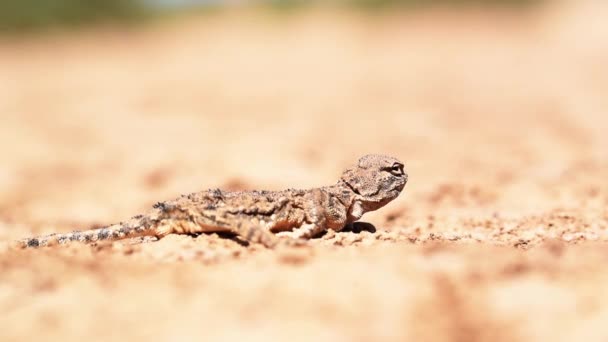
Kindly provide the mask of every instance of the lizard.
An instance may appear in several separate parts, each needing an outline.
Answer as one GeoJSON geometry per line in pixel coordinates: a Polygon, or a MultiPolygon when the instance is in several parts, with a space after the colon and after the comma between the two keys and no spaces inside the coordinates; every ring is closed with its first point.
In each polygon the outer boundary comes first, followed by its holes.
{"type": "Polygon", "coordinates": [[[376,154],[370,154],[359,158],[356,164],[346,169],[334,185],[304,190],[290,189],[279,191],[223,191],[219,189],[211,189],[184,195],[172,200],[157,203],[146,213],[107,227],[27,238],[16,241],[16,248],[33,248],[65,244],[71,242],[94,243],[100,241],[112,241],[137,237],[152,236],[159,239],[170,234],[194,234],[218,232],[232,233],[249,243],[259,243],[270,249],[280,245],[302,245],[308,239],[321,235],[328,230],[340,231],[346,226],[360,219],[364,213],[381,208],[399,196],[408,179],[408,175],[404,169],[404,164],[395,158],[376,154]]]}

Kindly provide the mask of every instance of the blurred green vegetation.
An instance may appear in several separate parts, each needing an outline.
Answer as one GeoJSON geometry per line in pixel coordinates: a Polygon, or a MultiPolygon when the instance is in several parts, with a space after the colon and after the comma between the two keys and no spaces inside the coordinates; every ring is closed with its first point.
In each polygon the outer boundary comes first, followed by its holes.
{"type": "MultiPolygon", "coordinates": [[[[79,26],[103,22],[134,22],[148,17],[153,14],[172,14],[194,10],[214,8],[221,8],[224,1],[218,0],[68,0],[0,0],[0,32],[17,32],[41,30],[56,27],[66,27],[79,26]]],[[[542,0],[335,0],[331,1],[309,0],[252,0],[241,3],[255,6],[260,5],[264,7],[290,12],[306,7],[319,5],[324,6],[354,8],[366,10],[401,9],[421,8],[433,6],[476,6],[480,7],[501,5],[510,7],[534,4],[542,0]]]]}
{"type": "Polygon", "coordinates": [[[539,0],[345,0],[348,4],[365,9],[372,9],[395,8],[400,7],[407,8],[433,6],[449,6],[453,7],[470,6],[482,7],[493,6],[501,6],[516,7],[535,4],[541,1],[539,0]]]}
{"type": "Polygon", "coordinates": [[[143,17],[147,10],[143,3],[137,0],[0,0],[0,31],[24,31],[59,26],[70,26],[81,25],[106,21],[121,21],[138,19],[143,17]]]}
{"type": "Polygon", "coordinates": [[[492,6],[502,6],[517,7],[539,3],[542,0],[335,0],[331,1],[297,0],[262,0],[263,3],[277,9],[288,9],[290,10],[305,7],[303,6],[314,4],[327,4],[336,5],[344,7],[352,7],[366,10],[385,9],[396,9],[400,8],[407,9],[423,7],[440,6],[448,6],[452,7],[471,6],[483,7],[492,6]]]}

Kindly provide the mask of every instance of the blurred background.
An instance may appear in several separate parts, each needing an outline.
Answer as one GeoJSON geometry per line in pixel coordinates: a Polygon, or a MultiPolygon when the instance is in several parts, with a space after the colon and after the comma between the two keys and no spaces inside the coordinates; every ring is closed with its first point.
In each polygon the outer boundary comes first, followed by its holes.
{"type": "Polygon", "coordinates": [[[160,197],[217,186],[281,188],[297,185],[305,187],[334,182],[342,168],[367,152],[395,154],[409,164],[412,181],[407,194],[420,203],[451,184],[462,190],[481,188],[482,196],[493,199],[491,210],[503,203],[506,209],[537,210],[550,190],[552,199],[560,200],[560,188],[540,189],[538,185],[560,184],[564,173],[572,169],[591,174],[589,167],[600,167],[606,162],[608,90],[608,12],[604,1],[466,0],[239,1],[153,0],[116,0],[94,1],[66,0],[4,0],[0,5],[0,142],[0,219],[24,222],[53,221],[83,224],[117,218],[142,209],[160,197]]]}
{"type": "Polygon", "coordinates": [[[0,5],[0,241],[114,223],[144,211],[157,201],[208,188],[259,189],[305,188],[335,183],[342,170],[366,153],[387,153],[404,161],[410,178],[403,194],[386,208],[363,217],[380,231],[374,235],[346,234],[312,241],[314,252],[307,259],[285,258],[216,237],[170,237],[132,249],[68,248],[0,255],[0,326],[6,341],[44,337],[57,340],[194,339],[220,337],[274,339],[378,340],[481,341],[549,340],[553,341],[604,340],[608,304],[605,244],[591,248],[585,241],[608,242],[608,2],[601,0],[345,0],[323,1],[86,0],[1,0],[0,5]],[[211,261],[218,245],[227,250],[228,260],[211,261]],[[548,243],[530,254],[521,250],[548,243]],[[342,247],[322,249],[325,243],[342,247]]]}
{"type": "Polygon", "coordinates": [[[55,26],[89,25],[96,22],[108,21],[117,22],[128,20],[139,20],[150,15],[166,15],[170,13],[183,13],[191,11],[220,10],[229,8],[234,9],[239,9],[256,7],[268,10],[286,10],[325,6],[336,8],[357,8],[363,10],[394,9],[408,9],[435,6],[452,6],[459,7],[469,5],[473,5],[482,7],[498,5],[518,7],[539,2],[541,0],[341,0],[319,1],[285,0],[140,0],[118,0],[98,1],[64,0],[51,1],[47,0],[35,0],[17,1],[7,0],[1,6],[1,21],[3,29],[18,31],[32,29],[46,29],[55,26]]]}

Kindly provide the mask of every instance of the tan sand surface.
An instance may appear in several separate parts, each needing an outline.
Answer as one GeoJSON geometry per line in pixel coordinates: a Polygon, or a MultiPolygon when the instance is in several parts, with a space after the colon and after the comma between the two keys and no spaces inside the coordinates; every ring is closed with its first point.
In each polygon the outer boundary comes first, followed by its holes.
{"type": "Polygon", "coordinates": [[[369,17],[356,14],[314,10],[298,14],[222,13],[167,20],[140,28],[107,28],[26,38],[0,37],[0,341],[85,341],[300,340],[353,341],[399,340],[422,341],[608,341],[608,8],[599,1],[575,1],[523,13],[515,10],[418,11],[369,17]],[[157,201],[208,188],[261,189],[304,188],[335,183],[342,169],[365,153],[385,153],[405,160],[410,180],[401,196],[382,210],[363,216],[377,231],[332,233],[311,242],[311,247],[275,252],[216,235],[170,236],[159,241],[18,251],[6,250],[6,242],[29,235],[62,232],[114,223],[144,211],[157,201]]]}

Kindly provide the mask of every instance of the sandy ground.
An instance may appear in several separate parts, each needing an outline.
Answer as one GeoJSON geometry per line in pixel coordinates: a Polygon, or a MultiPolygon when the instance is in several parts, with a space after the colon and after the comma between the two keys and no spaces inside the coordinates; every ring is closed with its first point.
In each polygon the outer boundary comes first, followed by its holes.
{"type": "Polygon", "coordinates": [[[276,252],[214,235],[172,236],[150,243],[83,246],[0,252],[0,341],[49,340],[305,340],[520,341],[608,341],[608,181],[608,9],[599,2],[581,1],[522,14],[515,11],[418,12],[371,18],[317,11],[284,17],[264,14],[220,14],[159,23],[142,29],[113,29],[21,39],[0,39],[0,241],[5,242],[33,234],[68,231],[117,222],[143,211],[157,201],[206,188],[247,189],[304,188],[334,183],[343,168],[367,152],[391,154],[405,161],[411,179],[400,197],[385,208],[362,218],[377,230],[331,234],[312,241],[310,247],[276,252]]]}

